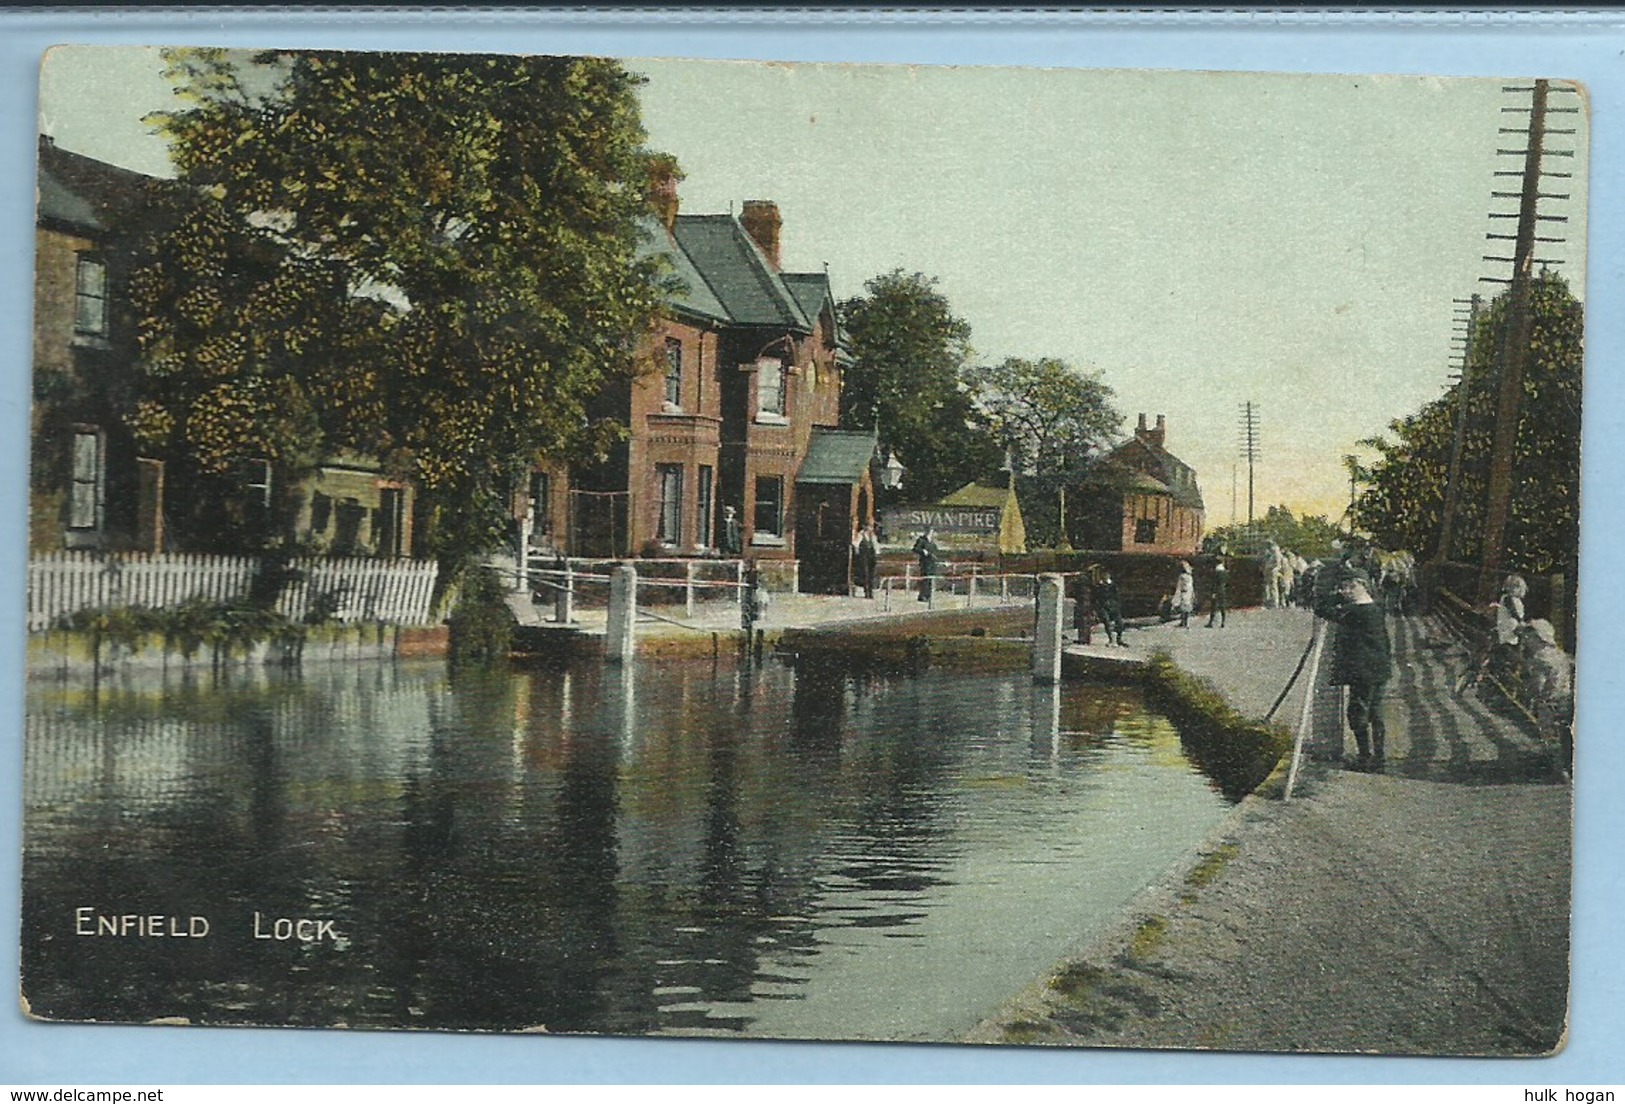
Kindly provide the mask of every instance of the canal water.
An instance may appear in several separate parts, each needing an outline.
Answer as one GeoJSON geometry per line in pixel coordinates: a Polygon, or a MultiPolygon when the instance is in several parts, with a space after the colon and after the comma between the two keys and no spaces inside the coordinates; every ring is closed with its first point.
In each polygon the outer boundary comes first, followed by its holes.
{"type": "Polygon", "coordinates": [[[25,762],[24,993],[35,1015],[56,1019],[911,1040],[954,1039],[1115,918],[1135,893],[1190,853],[1228,808],[1215,786],[1184,758],[1177,732],[1129,687],[1034,688],[1025,674],[852,674],[704,662],[451,674],[441,663],[336,665],[293,676],[138,680],[90,688],[40,684],[29,687],[25,762]]]}

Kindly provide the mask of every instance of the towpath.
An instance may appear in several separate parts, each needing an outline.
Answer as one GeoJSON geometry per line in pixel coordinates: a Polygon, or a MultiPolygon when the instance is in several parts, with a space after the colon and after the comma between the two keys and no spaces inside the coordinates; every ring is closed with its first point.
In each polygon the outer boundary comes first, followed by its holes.
{"type": "MultiPolygon", "coordinates": [[[[1571,824],[1570,790],[1552,772],[1550,755],[1523,719],[1483,692],[1453,693],[1465,656],[1427,618],[1395,618],[1396,676],[1388,691],[1389,771],[1383,775],[1356,773],[1325,762],[1306,761],[1292,802],[1282,801],[1281,773],[1238,807],[1199,855],[1145,893],[1119,925],[979,1027],[970,1039],[1087,1046],[1452,1055],[1547,1053],[1561,1044],[1567,1007],[1571,824]]],[[[1130,655],[1163,648],[1185,669],[1210,680],[1244,714],[1261,717],[1279,693],[1308,642],[1313,620],[1302,610],[1249,610],[1231,614],[1227,628],[1161,626],[1128,633],[1130,655]]],[[[1295,688],[1276,717],[1295,723],[1303,699],[1295,688]]]]}

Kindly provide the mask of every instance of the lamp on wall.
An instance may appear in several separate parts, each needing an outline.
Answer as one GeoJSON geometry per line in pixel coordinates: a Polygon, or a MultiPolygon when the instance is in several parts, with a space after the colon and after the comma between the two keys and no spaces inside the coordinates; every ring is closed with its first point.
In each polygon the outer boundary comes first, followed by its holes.
{"type": "Polygon", "coordinates": [[[888,452],[886,461],[880,469],[881,483],[885,489],[894,491],[900,487],[906,468],[901,464],[896,455],[888,452]]]}

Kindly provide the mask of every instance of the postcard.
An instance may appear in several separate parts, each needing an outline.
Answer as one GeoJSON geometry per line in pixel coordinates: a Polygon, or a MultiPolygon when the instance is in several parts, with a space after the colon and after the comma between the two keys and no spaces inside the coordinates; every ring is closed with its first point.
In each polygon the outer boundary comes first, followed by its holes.
{"type": "Polygon", "coordinates": [[[1569,1032],[1573,721],[1588,148],[1584,89],[1569,80],[810,64],[446,53],[60,46],[42,66],[33,334],[21,1001],[39,1021],[1421,1055],[1554,1055],[1569,1032]]]}

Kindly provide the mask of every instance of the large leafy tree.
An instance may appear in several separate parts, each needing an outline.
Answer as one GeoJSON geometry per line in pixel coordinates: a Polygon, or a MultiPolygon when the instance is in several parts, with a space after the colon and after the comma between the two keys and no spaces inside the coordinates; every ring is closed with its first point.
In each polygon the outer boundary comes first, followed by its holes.
{"type": "Polygon", "coordinates": [[[650,163],[636,98],[637,79],[611,60],[438,54],[262,53],[250,59],[207,49],[172,52],[169,73],[186,106],[159,116],[189,204],[178,217],[179,236],[156,243],[139,283],[149,386],[137,420],[147,439],[194,454],[201,469],[219,471],[253,456],[306,465],[321,450],[347,446],[371,453],[417,481],[432,517],[432,552],[457,566],[501,540],[509,496],[535,460],[593,455],[612,441],[616,426],[589,417],[589,403],[608,381],[636,373],[640,346],[662,303],[660,275],[637,254],[650,163]]]}
{"type": "Polygon", "coordinates": [[[881,448],[897,456],[906,467],[902,492],[913,501],[928,501],[999,468],[1000,451],[977,421],[964,376],[970,359],[970,327],[952,308],[932,277],[899,269],[874,277],[865,284],[865,293],[842,302],[838,310],[856,362],[844,373],[840,415],[844,426],[878,428],[881,448]]]}
{"type": "MultiPolygon", "coordinates": [[[[1482,555],[1490,457],[1500,380],[1498,343],[1506,329],[1507,295],[1502,295],[1481,316],[1471,343],[1469,385],[1457,382],[1443,396],[1390,426],[1390,434],[1361,442],[1379,455],[1356,473],[1364,486],[1355,505],[1355,521],[1388,547],[1407,548],[1429,558],[1441,551],[1446,559],[1475,563],[1482,555]],[[1452,548],[1438,550],[1456,416],[1464,402],[1466,418],[1452,548]]],[[[1514,482],[1504,558],[1506,566],[1533,573],[1573,570],[1578,546],[1583,310],[1560,277],[1544,272],[1531,284],[1531,349],[1525,371],[1513,468],[1514,482]]]]}
{"type": "Polygon", "coordinates": [[[1097,372],[1084,372],[1057,358],[1009,358],[996,365],[974,368],[968,375],[979,419],[995,442],[1011,457],[1017,471],[1030,477],[1022,484],[1023,511],[1031,535],[1041,541],[1059,538],[1060,496],[1064,487],[1077,481],[1087,464],[1116,435],[1123,418],[1112,403],[1113,393],[1097,372]]]}

